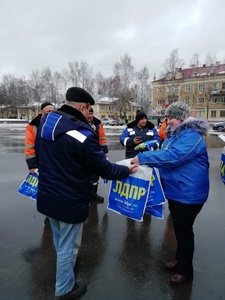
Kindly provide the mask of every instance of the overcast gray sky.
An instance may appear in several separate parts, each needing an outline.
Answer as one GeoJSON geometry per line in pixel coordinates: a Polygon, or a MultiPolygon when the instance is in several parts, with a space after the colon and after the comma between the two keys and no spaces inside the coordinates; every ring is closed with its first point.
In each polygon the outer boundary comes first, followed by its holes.
{"type": "Polygon", "coordinates": [[[172,49],[179,48],[179,57],[185,60],[185,67],[188,67],[194,53],[199,53],[199,62],[203,63],[208,53],[215,54],[218,60],[223,61],[225,57],[225,40],[224,36],[225,20],[225,0],[219,0],[137,0],[30,0],[0,0],[0,75],[12,73],[16,76],[29,75],[33,69],[42,69],[49,66],[53,71],[60,71],[67,66],[68,62],[85,60],[92,68],[95,73],[99,71],[105,76],[113,75],[113,66],[126,52],[130,56],[136,72],[147,65],[152,80],[154,73],[158,76],[164,70],[162,65],[172,49]]]}

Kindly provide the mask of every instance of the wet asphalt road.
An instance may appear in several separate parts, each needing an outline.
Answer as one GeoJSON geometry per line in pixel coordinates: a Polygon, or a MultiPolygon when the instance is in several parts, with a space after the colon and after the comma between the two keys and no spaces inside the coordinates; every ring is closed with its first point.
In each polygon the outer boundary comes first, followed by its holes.
{"type": "MultiPolygon", "coordinates": [[[[80,299],[85,300],[199,300],[225,300],[225,187],[219,179],[219,161],[222,148],[218,148],[209,148],[210,164],[210,193],[208,201],[197,218],[194,226],[195,234],[194,277],[193,281],[179,287],[173,287],[169,285],[169,279],[172,274],[163,268],[163,262],[173,258],[175,247],[175,242],[170,218],[166,204],[165,217],[162,221],[146,215],[142,223],[136,222],[119,215],[107,209],[107,201],[103,204],[90,203],[90,215],[85,224],[82,243],[76,269],[77,276],[87,281],[87,293],[80,299]]],[[[45,217],[36,211],[36,202],[17,193],[18,187],[28,173],[23,154],[23,140],[24,130],[19,129],[0,127],[0,269],[0,300],[48,300],[54,298],[55,268],[55,253],[52,240],[51,230],[48,223],[44,223],[45,217]]],[[[111,143],[109,157],[110,161],[116,161],[124,158],[124,152],[119,145],[111,143]],[[116,148],[121,150],[111,150],[116,148]]],[[[109,185],[104,185],[100,179],[99,193],[107,199],[109,185]]]]}

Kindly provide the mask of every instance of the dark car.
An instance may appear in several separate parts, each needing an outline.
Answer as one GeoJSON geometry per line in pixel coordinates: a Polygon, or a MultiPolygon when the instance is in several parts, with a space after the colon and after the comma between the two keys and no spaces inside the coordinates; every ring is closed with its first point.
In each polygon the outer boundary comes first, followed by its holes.
{"type": "Polygon", "coordinates": [[[225,131],[225,122],[218,122],[220,123],[215,123],[213,126],[213,130],[215,130],[221,132],[225,131]]]}

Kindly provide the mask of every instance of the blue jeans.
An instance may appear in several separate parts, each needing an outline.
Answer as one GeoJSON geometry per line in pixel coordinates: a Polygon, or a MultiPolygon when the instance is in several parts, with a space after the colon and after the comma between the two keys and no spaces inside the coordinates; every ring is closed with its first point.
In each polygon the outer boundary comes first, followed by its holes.
{"type": "Polygon", "coordinates": [[[72,290],[75,284],[75,278],[74,269],[76,261],[78,251],[81,244],[82,235],[83,227],[83,223],[74,224],[70,224],[66,223],[50,218],[50,220],[57,257],[56,277],[55,292],[55,296],[60,296],[64,295],[72,290]]]}

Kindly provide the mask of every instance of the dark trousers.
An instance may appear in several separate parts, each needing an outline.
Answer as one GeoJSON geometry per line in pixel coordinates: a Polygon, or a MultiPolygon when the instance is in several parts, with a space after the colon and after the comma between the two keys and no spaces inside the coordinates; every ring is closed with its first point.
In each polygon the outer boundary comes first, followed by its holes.
{"type": "Polygon", "coordinates": [[[98,190],[98,186],[99,176],[95,174],[92,174],[91,181],[91,192],[92,196],[96,196],[98,190]]]}
{"type": "Polygon", "coordinates": [[[173,222],[174,233],[175,233],[177,244],[177,249],[175,257],[177,261],[177,272],[182,275],[191,276],[193,275],[193,266],[192,261],[193,263],[194,245],[194,238],[193,225],[196,217],[201,210],[204,204],[189,205],[178,202],[172,200],[168,200],[169,206],[169,210],[170,210],[173,222]]]}

